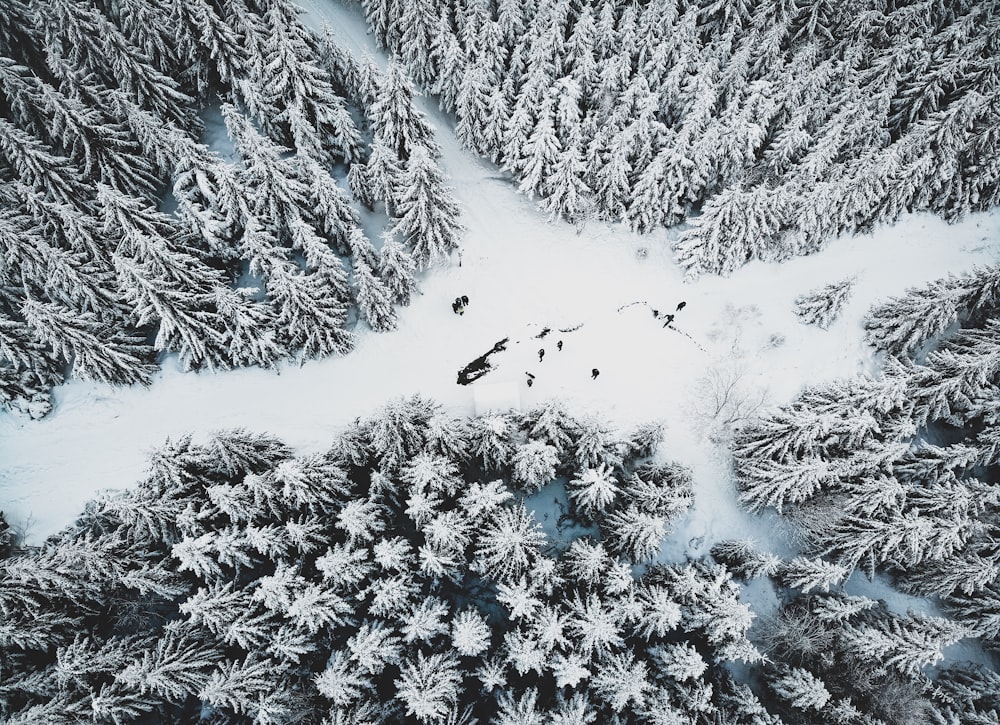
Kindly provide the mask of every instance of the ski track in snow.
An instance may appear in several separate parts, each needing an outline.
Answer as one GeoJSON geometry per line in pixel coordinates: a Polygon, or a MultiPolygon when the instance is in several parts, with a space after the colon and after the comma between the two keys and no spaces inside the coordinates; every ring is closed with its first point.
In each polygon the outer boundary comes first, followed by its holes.
{"type": "MultiPolygon", "coordinates": [[[[323,450],[341,427],[393,397],[418,393],[435,399],[456,415],[473,414],[473,387],[456,384],[456,371],[504,337],[512,336],[507,349],[496,356],[486,382],[517,382],[525,410],[553,396],[564,399],[571,411],[627,428],[646,420],[666,422],[662,455],[691,467],[695,482],[694,506],[660,550],[665,561],[700,555],[721,539],[751,537],[762,547],[786,556],[796,552],[778,516],[752,516],[741,510],[723,453],[706,438],[696,391],[698,381],[712,368],[733,365],[744,371],[748,388],[769,390],[769,403],[788,402],[804,385],[879,369],[863,338],[861,320],[871,304],[938,277],[1000,260],[1000,214],[974,215],[953,227],[928,214],[909,215],[894,225],[831,241],[823,252],[779,264],[751,263],[728,278],[706,277],[686,283],[670,256],[669,241],[676,232],[659,231],[641,238],[621,226],[590,222],[579,235],[570,224],[548,223],[531,200],[519,194],[495,166],[462,150],[451,129],[453,119],[424,97],[419,103],[437,128],[442,166],[451,177],[467,228],[461,263],[435,268],[421,280],[422,294],[399,312],[399,330],[382,335],[362,331],[351,355],[270,370],[184,373],[168,358],[151,387],[116,388],[73,380],[56,391],[54,411],[42,422],[0,414],[0,506],[15,527],[27,527],[28,543],[36,543],[70,523],[97,490],[131,486],[144,475],[147,454],[171,437],[235,427],[274,433],[304,453],[323,450]],[[827,331],[801,324],[791,310],[796,295],[853,274],[859,279],[840,319],[827,331]],[[650,309],[671,313],[682,299],[688,303],[666,330],[650,309]],[[450,302],[465,293],[471,300],[464,316],[453,315],[450,302]],[[548,325],[554,332],[542,340],[532,337],[548,325]],[[525,386],[525,370],[536,375],[533,388],[525,386]],[[537,348],[546,348],[545,360],[538,362],[537,348]]],[[[358,7],[329,0],[303,0],[306,22],[317,29],[326,24],[350,52],[370,54],[384,68],[385,57],[376,52],[358,7]]],[[[851,590],[885,598],[902,611],[912,599],[855,575],[851,590]]],[[[773,589],[756,586],[757,605],[775,604],[773,589]]],[[[215,123],[207,133],[225,134],[215,123]]]]}

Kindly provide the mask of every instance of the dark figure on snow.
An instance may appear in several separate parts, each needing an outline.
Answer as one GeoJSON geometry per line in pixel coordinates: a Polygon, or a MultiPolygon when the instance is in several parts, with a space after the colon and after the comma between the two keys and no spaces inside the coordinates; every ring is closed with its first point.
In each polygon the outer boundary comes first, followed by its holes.
{"type": "Polygon", "coordinates": [[[673,315],[675,314],[669,314],[665,316],[665,322],[663,325],[664,328],[669,326],[673,321],[675,316],[673,315]]]}
{"type": "Polygon", "coordinates": [[[596,379],[600,373],[600,372],[597,368],[593,368],[595,369],[592,369],[592,379],[596,379]]]}
{"type": "Polygon", "coordinates": [[[461,307],[461,306],[458,300],[456,300],[452,305],[453,313],[458,314],[460,313],[461,307]]]}
{"type": "Polygon", "coordinates": [[[545,352],[544,347],[543,349],[539,349],[538,354],[539,362],[541,362],[545,354],[545,352]]]}
{"type": "Polygon", "coordinates": [[[531,387],[533,384],[533,377],[529,377],[526,382],[528,387],[531,387]]]}
{"type": "Polygon", "coordinates": [[[469,304],[469,300],[468,296],[464,295],[460,298],[463,306],[465,306],[469,304]]]}
{"type": "Polygon", "coordinates": [[[652,311],[654,318],[655,319],[659,318],[659,311],[656,309],[652,309],[652,311]]]}
{"type": "Polygon", "coordinates": [[[681,310],[686,306],[686,301],[682,301],[676,306],[676,311],[680,311],[681,310]]]}
{"type": "Polygon", "coordinates": [[[557,350],[560,351],[562,350],[563,346],[563,341],[559,340],[557,343],[557,350]]]}

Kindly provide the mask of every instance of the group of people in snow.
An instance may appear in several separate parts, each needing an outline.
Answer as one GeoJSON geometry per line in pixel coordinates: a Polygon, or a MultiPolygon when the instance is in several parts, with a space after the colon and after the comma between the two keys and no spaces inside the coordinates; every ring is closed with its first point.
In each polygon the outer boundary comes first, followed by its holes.
{"type": "MultiPolygon", "coordinates": [[[[662,326],[665,328],[671,325],[675,318],[675,315],[685,308],[687,303],[682,300],[677,305],[674,313],[670,313],[661,315],[659,310],[651,307],[654,318],[665,320],[662,326]]],[[[461,315],[464,314],[464,309],[469,303],[469,298],[466,294],[459,297],[456,297],[452,304],[453,313],[461,315]]],[[[526,371],[526,383],[528,387],[532,387],[536,376],[529,371],[526,371]]],[[[538,350],[538,361],[542,362],[546,353],[545,347],[538,350]]],[[[596,380],[600,373],[599,369],[595,367],[591,371],[591,376],[592,380],[596,380]]],[[[561,351],[563,348],[563,340],[558,340],[556,344],[557,350],[561,351]]],[[[549,330],[547,327],[539,337],[543,337],[549,330]]]]}
{"type": "MultiPolygon", "coordinates": [[[[526,377],[527,375],[526,383],[529,388],[533,385],[535,377],[530,371],[526,371],[526,377]]],[[[539,362],[543,361],[545,354],[545,348],[540,348],[538,351],[538,356],[539,362]]],[[[596,368],[592,368],[592,379],[596,379],[601,372],[596,368]]],[[[557,350],[560,351],[563,349],[563,340],[558,340],[556,344],[557,350]]]]}
{"type": "MultiPolygon", "coordinates": [[[[675,313],[671,313],[662,316],[666,320],[662,326],[662,327],[666,328],[675,320],[675,313]]],[[[680,312],[686,305],[686,301],[680,301],[676,307],[675,312],[680,312]]],[[[654,318],[658,319],[661,317],[659,310],[653,308],[652,310],[654,318]]]]}

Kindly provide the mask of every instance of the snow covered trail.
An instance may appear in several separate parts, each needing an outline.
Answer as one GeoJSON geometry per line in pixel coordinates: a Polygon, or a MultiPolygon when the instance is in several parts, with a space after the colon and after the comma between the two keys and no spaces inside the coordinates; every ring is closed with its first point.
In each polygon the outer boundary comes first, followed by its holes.
{"type": "MultiPolygon", "coordinates": [[[[978,215],[952,227],[928,215],[908,216],[895,226],[835,241],[821,254],[777,264],[753,263],[725,279],[706,277],[686,284],[670,257],[667,231],[640,237],[619,226],[591,223],[578,235],[571,225],[548,222],[492,165],[461,150],[450,119],[425,98],[421,104],[437,127],[443,165],[463,206],[466,233],[461,264],[432,270],[422,281],[422,294],[400,312],[399,330],[387,334],[359,333],[357,349],[347,357],[283,366],[278,372],[253,369],[217,373],[183,373],[169,360],[150,388],[116,388],[74,380],[57,391],[53,414],[40,422],[0,414],[0,507],[16,527],[28,522],[29,542],[36,542],[71,522],[98,489],[128,487],[144,475],[146,454],[170,437],[232,427],[271,432],[304,452],[325,449],[335,431],[358,416],[367,416],[389,398],[417,393],[436,399],[457,415],[473,414],[473,387],[456,384],[457,371],[505,336],[513,340],[485,381],[517,383],[525,408],[558,396],[574,411],[627,427],[646,420],[662,420],[668,425],[663,454],[693,468],[696,488],[694,510],[664,547],[668,559],[700,554],[718,539],[751,536],[779,554],[785,546],[771,517],[751,517],[740,509],[726,463],[704,433],[705,404],[698,395],[699,383],[711,370],[738,371],[748,391],[769,388],[771,402],[788,401],[803,385],[874,368],[872,356],[862,342],[861,318],[871,303],[926,281],[999,259],[1000,215],[978,215]],[[828,332],[800,324],[792,311],[793,298],[807,290],[856,273],[859,281],[841,319],[828,332]],[[670,331],[642,305],[618,309],[639,299],[664,312],[686,300],[670,331]],[[564,350],[556,351],[554,337],[534,338],[545,326],[566,329],[582,324],[576,331],[562,335],[564,350]],[[451,301],[466,293],[471,303],[462,317],[452,313],[451,301]],[[525,385],[525,370],[537,376],[531,389],[525,385]],[[539,363],[538,348],[548,349],[539,363]]],[[[357,6],[326,0],[304,0],[309,24],[327,24],[350,51],[370,53],[381,64],[357,6]]]]}

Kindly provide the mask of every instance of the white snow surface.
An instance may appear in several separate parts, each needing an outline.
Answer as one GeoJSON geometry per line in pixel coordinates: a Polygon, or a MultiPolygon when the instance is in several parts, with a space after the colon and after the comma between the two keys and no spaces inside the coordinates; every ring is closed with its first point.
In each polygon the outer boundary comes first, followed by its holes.
{"type": "MultiPolygon", "coordinates": [[[[422,294],[399,312],[399,330],[381,335],[363,330],[351,355],[268,370],[184,373],[170,357],[150,387],[117,388],[73,380],[56,391],[54,412],[39,422],[5,413],[0,416],[0,511],[35,544],[70,523],[99,489],[128,487],[144,476],[147,454],[166,440],[191,432],[198,441],[208,431],[237,427],[276,434],[303,453],[325,450],[338,430],[358,416],[366,417],[389,398],[417,393],[437,400],[455,415],[474,415],[473,387],[456,384],[458,370],[508,335],[508,349],[489,358],[498,368],[482,379],[483,383],[516,383],[524,410],[556,396],[576,415],[592,415],[626,430],[643,421],[661,420],[667,425],[662,455],[691,467],[695,482],[695,504],[662,551],[668,560],[703,554],[717,540],[747,536],[780,555],[793,550],[775,516],[749,516],[739,506],[723,452],[707,435],[700,382],[710,371],[742,370],[745,391],[767,391],[770,404],[788,402],[804,385],[879,369],[877,360],[863,342],[862,318],[870,305],[928,281],[1000,259],[1000,214],[975,215],[953,226],[927,214],[911,215],[871,233],[835,239],[820,253],[779,263],[751,263],[728,278],[705,277],[685,283],[669,252],[670,231],[640,237],[617,225],[590,222],[579,235],[570,224],[547,222],[531,200],[516,193],[506,174],[462,149],[452,132],[453,119],[437,110],[432,99],[420,99],[435,126],[443,154],[440,163],[452,180],[467,229],[460,260],[433,269],[421,279],[422,294]],[[854,274],[858,281],[840,319],[826,331],[801,324],[792,310],[796,295],[854,274]],[[471,300],[463,316],[452,314],[451,300],[465,293],[471,300]],[[650,309],[677,314],[672,330],[663,328],[650,309]],[[525,386],[526,370],[536,375],[533,387],[525,386]],[[536,339],[546,326],[553,332],[536,339]]],[[[349,51],[377,55],[357,6],[326,0],[304,0],[307,22],[318,28],[327,23],[349,51]]]]}
{"type": "Polygon", "coordinates": [[[492,382],[482,381],[472,384],[474,403],[474,415],[481,416],[490,413],[523,412],[521,402],[519,385],[512,381],[508,380],[503,382],[492,382]]]}

